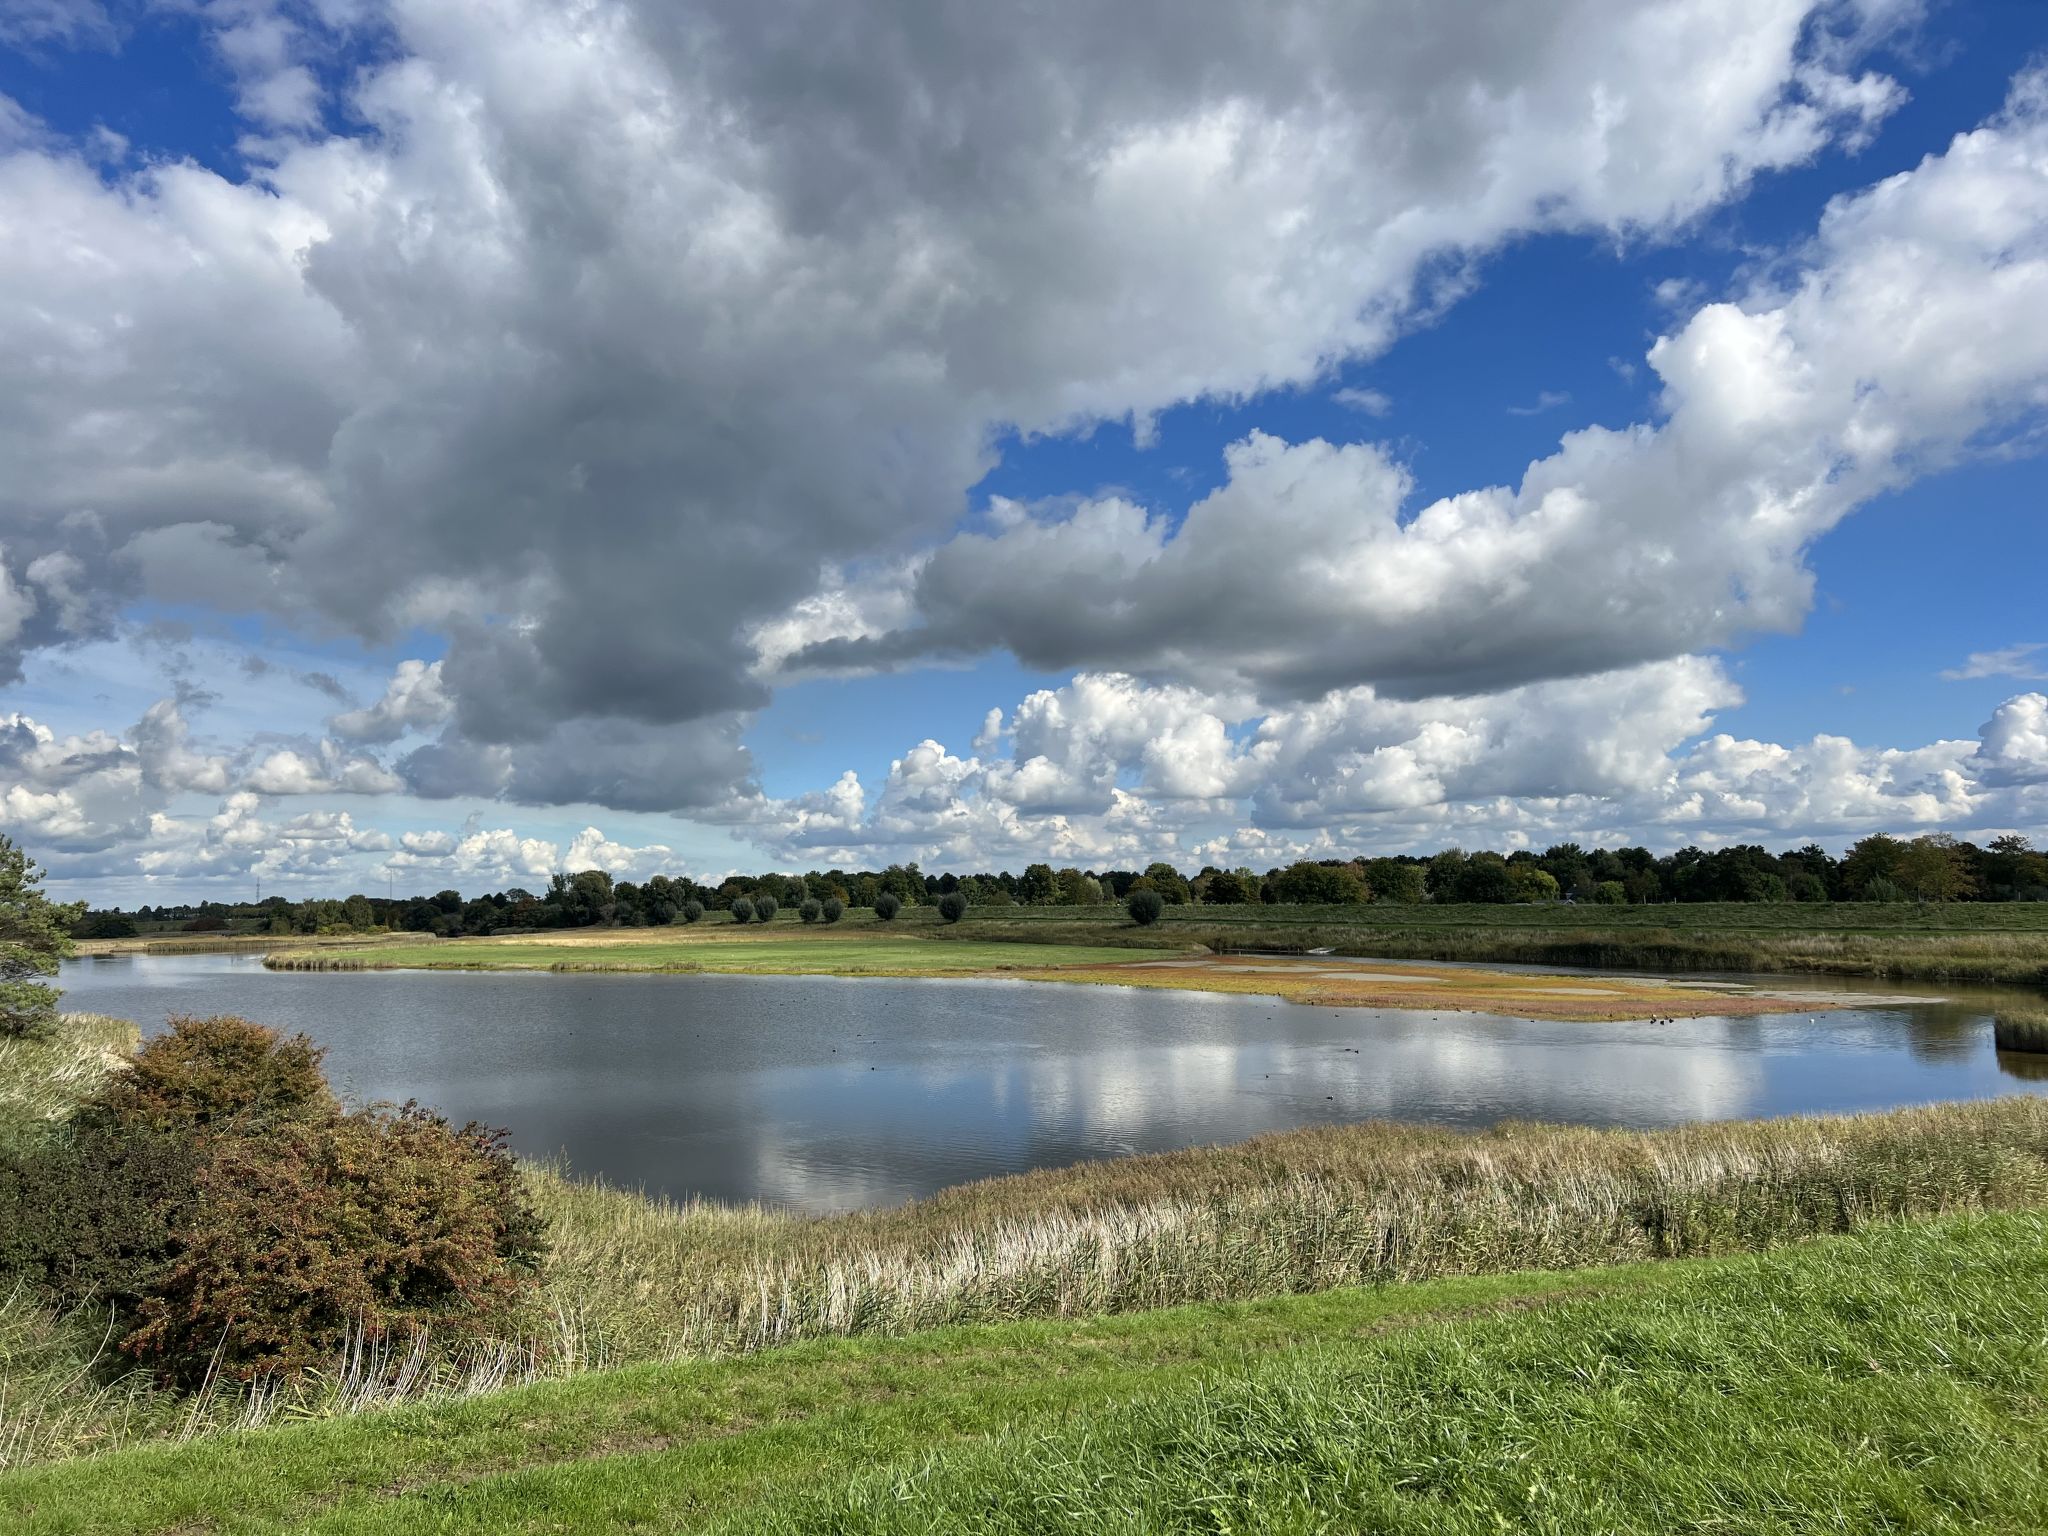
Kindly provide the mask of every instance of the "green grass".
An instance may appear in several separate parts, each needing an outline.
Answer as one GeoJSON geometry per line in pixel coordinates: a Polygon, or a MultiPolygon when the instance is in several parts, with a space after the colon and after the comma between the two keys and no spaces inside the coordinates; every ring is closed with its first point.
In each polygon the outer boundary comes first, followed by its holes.
{"type": "Polygon", "coordinates": [[[1399,1286],[1082,1321],[948,1329],[904,1339],[823,1341],[744,1359],[635,1368],[448,1403],[127,1452],[0,1476],[0,1526],[25,1536],[79,1533],[437,1532],[1293,1532],[2032,1531],[2047,1528],[2048,1222],[2028,1213],[1879,1228],[1772,1256],[1399,1286]]]}
{"type": "Polygon", "coordinates": [[[2035,1217],[1882,1233],[1711,1275],[1678,1291],[1595,1300],[1503,1321],[1425,1328],[1371,1345],[1287,1352],[1233,1379],[1199,1382],[1051,1429],[1020,1425],[988,1445],[945,1446],[921,1461],[862,1471],[847,1485],[735,1513],[718,1530],[784,1533],[1062,1533],[1366,1531],[1448,1536],[1503,1532],[1841,1531],[2036,1532],[2048,1526],[2048,1225],[2035,1217]]]}

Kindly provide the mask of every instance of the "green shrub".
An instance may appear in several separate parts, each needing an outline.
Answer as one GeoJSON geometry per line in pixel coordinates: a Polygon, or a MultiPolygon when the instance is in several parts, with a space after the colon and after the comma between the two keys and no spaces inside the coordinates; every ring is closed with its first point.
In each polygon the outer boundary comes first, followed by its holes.
{"type": "Polygon", "coordinates": [[[763,894],[754,899],[754,911],[756,920],[763,923],[771,922],[779,910],[779,904],[772,895],[763,894]]]}
{"type": "Polygon", "coordinates": [[[900,910],[902,904],[897,896],[889,892],[883,892],[875,898],[874,910],[878,919],[885,922],[892,920],[900,910]]]}
{"type": "Polygon", "coordinates": [[[957,923],[963,918],[968,909],[969,904],[965,895],[956,891],[942,895],[937,904],[938,913],[946,923],[957,923]]]}
{"type": "Polygon", "coordinates": [[[704,916],[705,908],[701,901],[692,898],[684,903],[681,909],[681,915],[685,924],[693,924],[699,922],[704,916]]]}
{"type": "Polygon", "coordinates": [[[43,1287],[67,1307],[95,1299],[124,1308],[134,1305],[166,1267],[195,1204],[195,1179],[205,1155],[190,1134],[134,1124],[77,1125],[22,1154],[0,1158],[0,1286],[21,1279],[43,1287]]]}
{"type": "Polygon", "coordinates": [[[2000,1009],[1994,1018],[1994,1039],[1997,1050],[2020,1052],[2048,1052],[2048,1010],[2024,1009],[2000,1009]]]}
{"type": "Polygon", "coordinates": [[[1165,902],[1163,895],[1156,889],[1140,887],[1132,889],[1126,900],[1127,911],[1135,923],[1141,926],[1149,926],[1157,922],[1163,913],[1165,902]]]}
{"type": "Polygon", "coordinates": [[[1625,885],[1619,881],[1605,881],[1597,884],[1594,889],[1594,898],[1597,904],[1618,906],[1627,904],[1627,893],[1625,885]]]}
{"type": "Polygon", "coordinates": [[[46,1040],[56,1035],[59,989],[40,978],[54,977],[73,948],[68,929],[84,913],[82,905],[58,906],[39,891],[43,873],[6,835],[0,833],[0,1038],[46,1040]]]}
{"type": "Polygon", "coordinates": [[[455,1343],[518,1332],[528,1321],[543,1249],[543,1222],[530,1206],[502,1136],[471,1126],[455,1129],[439,1116],[410,1106],[279,1124],[261,1138],[219,1138],[195,1178],[195,1201],[177,1253],[141,1298],[122,1346],[173,1384],[192,1386],[214,1368],[239,1380],[289,1372],[334,1360],[353,1340],[406,1342],[424,1332],[455,1343]]]}
{"type": "Polygon", "coordinates": [[[737,924],[745,924],[753,919],[755,912],[755,907],[753,901],[745,897],[740,897],[733,900],[729,909],[732,921],[737,924]]]}
{"type": "Polygon", "coordinates": [[[828,924],[840,921],[845,909],[845,904],[840,898],[833,896],[825,899],[822,903],[821,912],[823,921],[828,924]]]}
{"type": "Polygon", "coordinates": [[[799,918],[806,924],[816,924],[822,916],[823,904],[816,898],[806,898],[798,908],[799,918]]]}
{"type": "Polygon", "coordinates": [[[132,1068],[109,1078],[79,1112],[86,1121],[184,1132],[234,1130],[250,1133],[289,1119],[332,1115],[338,1109],[321,1073],[322,1050],[303,1034],[287,1038],[278,1031],[232,1015],[172,1017],[169,1032],[150,1040],[135,1057],[132,1068]]]}

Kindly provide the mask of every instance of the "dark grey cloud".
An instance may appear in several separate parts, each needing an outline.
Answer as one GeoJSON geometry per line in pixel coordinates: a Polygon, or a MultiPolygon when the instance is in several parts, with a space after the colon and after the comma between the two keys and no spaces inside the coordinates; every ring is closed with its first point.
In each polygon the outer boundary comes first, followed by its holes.
{"type": "Polygon", "coordinates": [[[1322,378],[1335,360],[1372,354],[1445,295],[1441,275],[1530,230],[1663,230],[1881,116],[1895,98],[1881,82],[1853,82],[1825,26],[1868,9],[1842,0],[1591,0],[1360,5],[1347,0],[1001,6],[550,4],[518,0],[489,28],[437,0],[363,8],[384,46],[341,113],[320,101],[290,36],[268,51],[220,33],[251,120],[292,129],[245,185],[165,161],[109,179],[87,154],[33,148],[0,161],[0,222],[48,234],[1,249],[0,452],[0,678],[26,649],[103,633],[134,598],[271,616],[310,636],[437,636],[463,771],[507,748],[503,792],[621,804],[694,803],[663,765],[743,775],[732,718],[766,699],[749,631],[814,592],[826,568],[897,556],[952,529],[1003,430],[1054,431],[1322,378]],[[610,744],[625,767],[554,748],[569,727],[610,744]],[[326,139],[317,124],[352,118],[374,130],[359,140],[326,139]]]}
{"type": "Polygon", "coordinates": [[[331,674],[323,671],[309,670],[294,673],[296,680],[336,702],[346,704],[353,702],[347,688],[331,674]]]}

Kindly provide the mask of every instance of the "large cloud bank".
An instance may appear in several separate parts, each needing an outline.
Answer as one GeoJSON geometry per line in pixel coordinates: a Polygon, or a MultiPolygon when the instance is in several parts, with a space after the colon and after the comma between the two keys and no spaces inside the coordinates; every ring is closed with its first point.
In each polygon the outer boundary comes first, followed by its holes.
{"type": "MultiPolygon", "coordinates": [[[[389,852],[397,867],[529,873],[573,851],[475,825],[404,845],[358,822],[385,795],[675,812],[740,829],[774,851],[945,848],[986,860],[1062,838],[1108,850],[1188,842],[1203,815],[1248,822],[1243,839],[1313,839],[1367,821],[1535,828],[1604,802],[1630,827],[1696,815],[1727,829],[1800,816],[1841,828],[1895,804],[1917,819],[2020,805],[2040,776],[2023,695],[1976,740],[1907,752],[1694,740],[1735,693],[1707,650],[1802,618],[1813,541],[1871,495],[2039,426],[2048,356],[2048,85],[2023,75],[2004,112],[1914,169],[1833,204],[1809,242],[1656,342],[1657,416],[1630,429],[1573,431],[1519,480],[1413,506],[1403,464],[1382,445],[1244,437],[1218,490],[1190,506],[972,504],[1001,441],[1122,419],[1138,431],[1175,404],[1317,385],[1458,299],[1487,253],[1535,232],[1660,239],[1772,172],[1863,141],[1902,98],[1865,49],[1917,9],[1894,0],[1575,0],[1569,4],[974,6],[392,0],[349,7],[201,9],[246,125],[247,177],[57,134],[6,102],[0,114],[0,229],[38,233],[0,241],[0,678],[37,656],[121,633],[139,604],[258,618],[312,638],[435,643],[303,740],[194,742],[189,706],[78,738],[15,722],[7,823],[87,857],[173,874],[389,852]],[[1019,708],[983,751],[910,750],[871,800],[855,779],[787,800],[758,791],[743,726],[785,677],[995,651],[1082,677],[1019,708]]],[[[59,5],[8,23],[41,48],[109,46],[121,29],[111,12],[59,5]]]]}

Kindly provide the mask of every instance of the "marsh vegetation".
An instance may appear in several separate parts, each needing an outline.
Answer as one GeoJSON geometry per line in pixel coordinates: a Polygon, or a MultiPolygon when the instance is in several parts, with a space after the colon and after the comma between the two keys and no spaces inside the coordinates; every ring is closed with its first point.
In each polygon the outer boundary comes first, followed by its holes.
{"type": "MultiPolygon", "coordinates": [[[[907,1206],[814,1219],[763,1207],[663,1201],[527,1165],[518,1178],[545,1240],[529,1322],[487,1333],[421,1321],[337,1342],[323,1359],[242,1384],[214,1371],[195,1383],[134,1366],[114,1347],[131,1326],[103,1301],[61,1294],[19,1274],[0,1293],[7,1416],[0,1447],[14,1464],[186,1432],[644,1362],[748,1353],[809,1338],[900,1335],[948,1325],[1068,1318],[1419,1280],[1745,1252],[1904,1217],[2048,1204],[2048,1101],[2016,1098],[1879,1115],[1717,1124],[1647,1134],[1525,1125],[1472,1134],[1379,1123],[1302,1130],[1231,1146],[1109,1161],[961,1186],[907,1206]]],[[[7,1060],[21,1078],[8,1099],[49,1124],[103,1090],[114,1026],[98,1020],[68,1024],[58,1040],[7,1060]]]]}

